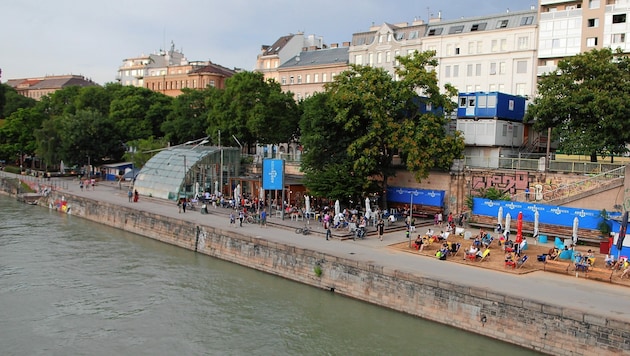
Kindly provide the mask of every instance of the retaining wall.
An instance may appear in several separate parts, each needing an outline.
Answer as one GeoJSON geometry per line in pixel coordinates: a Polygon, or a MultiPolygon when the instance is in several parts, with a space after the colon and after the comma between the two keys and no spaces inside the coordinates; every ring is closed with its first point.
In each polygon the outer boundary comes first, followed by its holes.
{"type": "MultiPolygon", "coordinates": [[[[130,206],[115,205],[75,196],[64,192],[71,214],[97,222],[272,274],[378,305],[480,334],[552,355],[593,355],[630,353],[630,323],[624,322],[554,305],[537,302],[501,293],[430,279],[419,275],[386,268],[377,264],[360,262],[293,246],[239,234],[233,231],[209,226],[194,226],[189,222],[136,210],[130,206]],[[316,273],[317,265],[321,270],[321,276],[316,273]]],[[[54,191],[43,204],[53,203],[61,197],[54,191]]]]}

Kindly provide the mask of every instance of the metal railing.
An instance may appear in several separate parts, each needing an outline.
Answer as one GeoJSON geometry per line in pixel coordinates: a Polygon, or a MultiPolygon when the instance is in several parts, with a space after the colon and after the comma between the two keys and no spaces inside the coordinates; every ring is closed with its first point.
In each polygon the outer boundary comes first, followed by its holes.
{"type": "MultiPolygon", "coordinates": [[[[464,158],[464,166],[471,168],[496,169],[535,171],[545,171],[544,162],[538,159],[515,158],[495,157],[472,157],[468,156],[464,158]]],[[[550,160],[548,172],[581,174],[588,175],[596,175],[609,172],[615,172],[619,168],[625,167],[625,163],[606,163],[575,161],[550,160]]],[[[620,173],[609,173],[617,176],[607,177],[612,178],[623,176],[623,169],[620,173]]]]}

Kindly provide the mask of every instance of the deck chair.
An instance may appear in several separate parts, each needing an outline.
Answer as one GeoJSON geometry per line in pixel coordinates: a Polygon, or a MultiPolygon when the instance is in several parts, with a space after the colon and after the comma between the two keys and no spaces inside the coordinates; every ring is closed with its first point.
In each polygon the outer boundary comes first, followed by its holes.
{"type": "Polygon", "coordinates": [[[456,243],[452,242],[454,243],[450,243],[449,254],[451,256],[456,256],[459,251],[461,247],[461,245],[460,243],[456,243]]]}
{"type": "Polygon", "coordinates": [[[517,267],[520,269],[527,261],[529,256],[525,255],[517,261],[517,267]]]}
{"type": "Polygon", "coordinates": [[[480,262],[484,261],[490,254],[490,249],[488,248],[486,248],[482,254],[481,257],[480,262]]]}
{"type": "Polygon", "coordinates": [[[506,268],[509,267],[516,268],[517,263],[516,263],[515,259],[515,255],[512,251],[510,254],[511,258],[509,260],[505,261],[504,267],[506,268]]]}

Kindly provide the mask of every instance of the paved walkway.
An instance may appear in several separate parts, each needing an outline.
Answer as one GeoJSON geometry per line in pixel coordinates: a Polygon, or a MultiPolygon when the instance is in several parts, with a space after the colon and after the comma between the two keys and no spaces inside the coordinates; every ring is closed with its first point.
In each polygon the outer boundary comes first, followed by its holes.
{"type": "Polygon", "coordinates": [[[328,254],[377,264],[389,269],[410,272],[440,280],[449,281],[458,284],[472,286],[555,305],[577,309],[586,312],[630,322],[630,310],[627,305],[630,298],[630,288],[542,271],[518,275],[442,261],[429,257],[397,251],[386,247],[395,243],[407,242],[403,231],[387,232],[383,242],[371,235],[368,239],[355,241],[336,239],[325,241],[322,227],[311,220],[310,226],[316,233],[307,236],[294,234],[295,227],[305,225],[304,221],[296,222],[288,219],[282,220],[274,216],[268,218],[270,226],[266,229],[256,225],[243,224],[242,228],[229,226],[228,218],[229,210],[209,207],[209,214],[200,214],[199,210],[179,214],[175,202],[141,196],[138,203],[128,203],[127,190],[118,188],[118,184],[102,182],[92,191],[81,191],[76,181],[68,185],[67,191],[80,196],[91,197],[101,201],[123,205],[129,205],[141,210],[189,221],[193,224],[202,224],[229,229],[274,241],[320,251],[328,254]]]}

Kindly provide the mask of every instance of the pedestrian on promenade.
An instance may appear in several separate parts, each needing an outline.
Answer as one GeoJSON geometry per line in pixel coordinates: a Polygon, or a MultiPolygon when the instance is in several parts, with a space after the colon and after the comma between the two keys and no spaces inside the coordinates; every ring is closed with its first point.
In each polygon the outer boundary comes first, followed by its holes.
{"type": "Polygon", "coordinates": [[[244,218],[244,212],[245,211],[241,210],[239,212],[239,227],[242,227],[243,222],[244,218]]]}
{"type": "Polygon", "coordinates": [[[177,203],[178,209],[178,213],[181,213],[182,209],[182,203],[181,199],[178,199],[177,203]]]}
{"type": "Polygon", "coordinates": [[[380,241],[383,241],[384,227],[384,221],[380,217],[376,226],[378,234],[380,241]]]}
{"type": "Polygon", "coordinates": [[[128,191],[128,201],[131,202],[132,202],[133,194],[132,190],[130,188],[128,191]]]}
{"type": "Polygon", "coordinates": [[[267,214],[265,210],[263,209],[260,214],[260,217],[261,227],[267,227],[266,222],[267,214]]]}
{"type": "Polygon", "coordinates": [[[230,227],[234,227],[235,225],[235,216],[233,212],[231,212],[229,216],[229,221],[230,227]]]}
{"type": "Polygon", "coordinates": [[[139,194],[137,190],[134,191],[134,196],[133,200],[136,204],[137,203],[139,198],[139,194]]]}
{"type": "Polygon", "coordinates": [[[186,199],[183,199],[182,202],[182,209],[183,213],[186,213],[187,202],[186,199]]]}
{"type": "Polygon", "coordinates": [[[84,185],[83,180],[80,179],[80,184],[79,182],[80,190],[83,191],[84,185]]]}
{"type": "Polygon", "coordinates": [[[328,241],[331,237],[330,220],[331,219],[325,219],[323,225],[324,223],[324,228],[326,232],[326,240],[328,241]]]}

